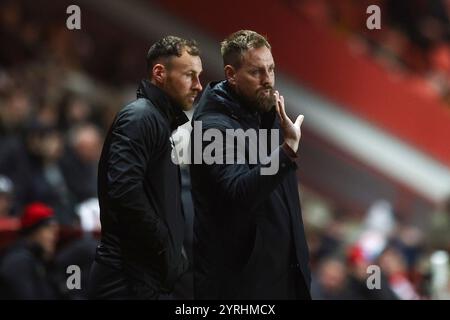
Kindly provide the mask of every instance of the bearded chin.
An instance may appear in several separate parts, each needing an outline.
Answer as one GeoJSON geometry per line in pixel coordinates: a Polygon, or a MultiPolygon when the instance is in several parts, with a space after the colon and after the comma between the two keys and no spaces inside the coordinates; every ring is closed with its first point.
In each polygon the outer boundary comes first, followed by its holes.
{"type": "Polygon", "coordinates": [[[266,96],[262,94],[257,96],[256,103],[256,107],[259,112],[264,113],[269,111],[274,107],[276,102],[273,90],[271,90],[270,94],[266,96]]]}
{"type": "Polygon", "coordinates": [[[276,100],[274,94],[275,90],[271,89],[269,95],[265,95],[261,92],[256,94],[256,96],[248,96],[243,94],[243,93],[236,89],[236,93],[239,95],[241,100],[247,105],[258,112],[263,113],[265,113],[269,111],[275,106],[276,102],[276,100]]]}

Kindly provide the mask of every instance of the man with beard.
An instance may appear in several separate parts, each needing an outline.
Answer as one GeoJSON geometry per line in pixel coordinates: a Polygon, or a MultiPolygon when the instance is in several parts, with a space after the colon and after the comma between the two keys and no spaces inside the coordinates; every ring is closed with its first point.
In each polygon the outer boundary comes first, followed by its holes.
{"type": "MultiPolygon", "coordinates": [[[[236,156],[245,158],[245,163],[231,163],[227,161],[216,161],[212,164],[194,164],[190,166],[193,199],[195,209],[194,232],[194,294],[196,299],[310,299],[310,274],[308,266],[308,250],[303,227],[296,175],[296,159],[301,133],[300,126],[303,119],[301,114],[294,123],[285,114],[284,100],[274,88],[274,63],[270,45],[264,37],[253,31],[242,30],[233,34],[222,42],[221,47],[226,80],[209,84],[203,93],[193,117],[193,121],[202,121],[202,132],[211,129],[219,130],[223,136],[222,154],[239,149],[226,138],[231,132],[267,129],[271,133],[278,132],[280,137],[276,144],[266,150],[272,150],[268,162],[249,163],[248,158],[260,143],[269,141],[245,141],[244,153],[236,156]],[[261,174],[261,168],[273,161],[279,161],[278,171],[270,175],[261,174]]],[[[194,158],[208,146],[208,142],[195,140],[195,135],[191,135],[191,154],[194,158]]]]}
{"type": "Polygon", "coordinates": [[[186,260],[182,254],[184,222],[181,205],[179,168],[171,157],[173,145],[171,135],[176,128],[189,120],[183,112],[191,109],[195,98],[202,88],[199,78],[202,68],[198,47],[194,41],[168,36],[155,43],[149,50],[147,56],[148,78],[142,81],[137,92],[137,99],[126,106],[118,113],[107,135],[100,159],[98,177],[98,189],[101,223],[101,242],[97,249],[95,261],[91,271],[89,295],[95,299],[157,299],[161,293],[167,293],[172,290],[176,279],[186,270],[186,260]]]}

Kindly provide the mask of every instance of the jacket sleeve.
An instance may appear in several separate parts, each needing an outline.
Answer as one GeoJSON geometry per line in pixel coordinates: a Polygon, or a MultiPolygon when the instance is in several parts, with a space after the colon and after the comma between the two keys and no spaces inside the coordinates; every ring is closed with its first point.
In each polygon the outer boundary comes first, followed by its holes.
{"type": "MultiPolygon", "coordinates": [[[[238,154],[237,144],[229,143],[233,140],[225,138],[230,134],[227,130],[232,128],[226,128],[220,125],[210,126],[203,127],[203,132],[209,128],[214,127],[220,130],[223,136],[222,151],[223,158],[222,163],[202,164],[203,169],[210,181],[214,181],[219,190],[226,199],[239,206],[248,208],[252,208],[258,205],[268,197],[290,172],[294,172],[297,168],[296,164],[290,156],[281,145],[276,148],[264,162],[265,164],[258,164],[251,167],[247,162],[244,164],[240,164],[235,161],[231,164],[227,164],[226,157],[227,152],[234,150],[234,154],[238,154]],[[273,165],[273,170],[268,174],[262,174],[262,169],[267,169],[273,165]]],[[[202,140],[202,146],[201,150],[203,155],[206,147],[212,142],[202,140]]]]}
{"type": "Polygon", "coordinates": [[[112,205],[118,213],[118,218],[121,230],[130,242],[137,243],[141,246],[160,252],[164,250],[168,232],[164,222],[152,207],[144,191],[144,179],[152,157],[158,149],[159,133],[157,120],[151,115],[144,115],[138,112],[128,112],[130,113],[119,116],[111,135],[110,149],[107,161],[108,169],[107,173],[108,195],[112,205]]]}

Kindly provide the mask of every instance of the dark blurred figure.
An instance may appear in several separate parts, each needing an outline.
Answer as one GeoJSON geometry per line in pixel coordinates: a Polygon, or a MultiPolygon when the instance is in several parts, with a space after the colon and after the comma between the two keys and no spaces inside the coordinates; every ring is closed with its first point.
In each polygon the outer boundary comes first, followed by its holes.
{"type": "Polygon", "coordinates": [[[400,1],[390,0],[386,2],[387,19],[389,23],[400,28],[404,32],[417,44],[421,47],[427,49],[435,42],[441,40],[449,40],[450,32],[448,28],[449,22],[445,1],[439,0],[428,1],[426,0],[420,0],[400,1]]]}
{"type": "MultiPolygon", "coordinates": [[[[380,272],[380,287],[378,288],[369,289],[367,281],[369,276],[368,269],[373,263],[367,259],[362,249],[358,246],[354,246],[349,249],[347,269],[348,271],[348,286],[350,299],[355,300],[398,300],[398,296],[393,292],[389,284],[389,282],[384,272],[380,272]]],[[[381,270],[384,271],[384,270],[381,266],[381,270]]]]}
{"type": "Polygon", "coordinates": [[[314,300],[339,300],[350,299],[351,296],[348,290],[346,266],[342,261],[337,258],[327,257],[322,260],[319,265],[316,276],[312,282],[311,293],[314,300]]]}
{"type": "Polygon", "coordinates": [[[332,255],[338,251],[343,241],[344,237],[344,229],[343,222],[336,217],[330,224],[326,226],[324,230],[320,232],[317,247],[314,253],[314,257],[317,261],[327,257],[332,255]]]}
{"type": "Polygon", "coordinates": [[[396,235],[390,242],[389,246],[398,251],[405,263],[408,270],[412,270],[419,260],[424,253],[424,235],[421,229],[413,225],[409,224],[403,224],[398,227],[396,231],[396,235]]]}
{"type": "Polygon", "coordinates": [[[68,187],[72,193],[76,203],[82,202],[90,198],[97,196],[97,168],[102,146],[102,137],[100,131],[93,124],[85,124],[73,128],[69,133],[69,137],[68,146],[62,158],[61,164],[62,172],[68,187]]]}
{"type": "Polygon", "coordinates": [[[390,244],[383,252],[378,259],[379,266],[386,276],[388,281],[389,287],[399,299],[406,300],[417,300],[421,298],[409,277],[409,271],[406,258],[402,252],[394,246],[390,244]]]}
{"type": "Polygon", "coordinates": [[[12,215],[13,201],[14,195],[13,184],[11,180],[6,176],[0,175],[0,257],[3,251],[14,238],[17,228],[18,230],[19,222],[18,218],[12,215]]]}
{"type": "Polygon", "coordinates": [[[2,175],[0,175],[0,219],[2,219],[11,216],[12,206],[13,184],[11,180],[7,177],[2,175]]]}
{"type": "Polygon", "coordinates": [[[88,285],[90,269],[95,257],[95,251],[98,243],[96,239],[90,236],[85,234],[82,238],[74,240],[60,251],[59,252],[55,259],[55,267],[59,280],[60,286],[64,299],[75,300],[83,300],[88,299],[88,285]],[[71,265],[79,266],[81,278],[80,277],[81,288],[69,290],[66,285],[68,275],[66,272],[71,265]]]}
{"type": "Polygon", "coordinates": [[[59,298],[57,286],[51,275],[51,263],[55,250],[58,232],[58,225],[54,217],[53,209],[41,203],[34,203],[27,206],[21,219],[21,235],[17,243],[10,248],[1,259],[0,266],[0,270],[1,296],[6,299],[55,299],[59,298]]]}
{"type": "Polygon", "coordinates": [[[2,49],[0,52],[0,65],[7,66],[20,64],[32,57],[36,54],[36,41],[40,37],[36,31],[37,27],[25,13],[20,2],[9,0],[0,2],[0,37],[3,43],[7,43],[9,45],[2,45],[2,49]]]}
{"type": "Polygon", "coordinates": [[[7,93],[0,103],[0,174],[7,176],[12,182],[15,188],[14,192],[15,196],[12,211],[13,215],[22,212],[22,205],[25,201],[30,175],[30,168],[27,159],[27,154],[26,147],[23,141],[26,124],[28,122],[30,114],[32,108],[29,96],[20,90],[15,89],[7,93]]]}
{"type": "Polygon", "coordinates": [[[78,221],[74,212],[74,200],[65,180],[60,163],[63,152],[63,142],[61,134],[56,128],[38,123],[32,123],[29,128],[26,138],[26,143],[28,154],[29,168],[30,172],[28,178],[27,191],[25,199],[25,203],[39,201],[47,203],[55,209],[57,219],[59,223],[66,225],[73,225],[78,221]]]}
{"type": "Polygon", "coordinates": [[[83,97],[71,94],[67,94],[67,95],[63,97],[60,108],[59,117],[59,126],[61,130],[66,130],[84,124],[93,120],[93,109],[86,99],[83,98],[83,97]]]}
{"type": "Polygon", "coordinates": [[[20,136],[24,129],[31,116],[31,112],[33,107],[31,100],[29,96],[24,90],[17,88],[13,88],[11,92],[7,93],[5,98],[0,105],[0,134],[7,136],[20,136]]]}
{"type": "Polygon", "coordinates": [[[65,299],[74,300],[83,300],[88,299],[88,283],[90,275],[90,271],[95,255],[95,251],[98,244],[96,236],[100,230],[100,212],[98,199],[92,198],[78,205],[76,211],[80,221],[81,236],[76,235],[75,238],[70,239],[69,243],[59,248],[58,253],[55,259],[55,265],[60,286],[65,299]],[[80,281],[81,287],[70,289],[67,285],[68,275],[67,271],[69,266],[78,266],[80,270],[80,281]]]}

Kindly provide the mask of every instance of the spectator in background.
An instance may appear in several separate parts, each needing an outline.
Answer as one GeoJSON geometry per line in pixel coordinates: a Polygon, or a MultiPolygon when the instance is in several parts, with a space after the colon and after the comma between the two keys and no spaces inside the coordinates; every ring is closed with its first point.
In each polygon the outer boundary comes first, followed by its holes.
{"type": "Polygon", "coordinates": [[[63,150],[63,143],[61,134],[56,128],[47,126],[36,122],[31,124],[27,134],[26,143],[28,152],[28,156],[30,175],[26,177],[28,186],[25,203],[30,202],[39,201],[47,203],[55,209],[57,219],[59,223],[66,225],[73,225],[76,220],[76,216],[74,212],[74,205],[71,193],[68,188],[61,169],[60,161],[63,150]]]}
{"type": "Polygon", "coordinates": [[[53,209],[42,203],[32,203],[26,207],[21,219],[21,236],[17,243],[11,247],[1,259],[0,266],[0,277],[1,289],[3,297],[7,299],[58,299],[59,295],[56,282],[52,279],[51,264],[53,258],[58,237],[58,225],[55,219],[53,209]]]}
{"type": "Polygon", "coordinates": [[[367,282],[369,274],[367,272],[369,266],[375,264],[375,263],[368,255],[360,245],[354,245],[348,249],[347,264],[348,284],[350,299],[357,300],[398,300],[397,296],[390,287],[389,282],[382,268],[379,280],[380,287],[375,289],[369,289],[367,282]]]}
{"type": "Polygon", "coordinates": [[[37,121],[34,121],[23,126],[24,128],[23,133],[15,131],[0,137],[0,142],[2,146],[0,149],[0,174],[8,175],[12,181],[15,187],[15,199],[13,211],[16,213],[22,211],[25,204],[36,201],[40,201],[48,203],[53,207],[58,209],[58,218],[62,223],[71,224],[71,205],[68,191],[61,173],[59,162],[61,156],[63,143],[60,134],[54,127],[43,124],[37,121]]]}
{"type": "Polygon", "coordinates": [[[76,203],[80,203],[90,198],[97,196],[97,168],[101,150],[102,137],[98,128],[91,124],[83,124],[72,128],[68,135],[68,145],[60,163],[63,175],[68,187],[72,194],[76,203]]]}
{"type": "Polygon", "coordinates": [[[86,99],[83,98],[83,97],[72,94],[67,94],[62,100],[60,108],[59,117],[59,127],[64,130],[69,130],[74,127],[84,124],[93,120],[93,109],[86,99]]]}
{"type": "Polygon", "coordinates": [[[75,300],[88,299],[88,293],[90,269],[94,260],[95,252],[98,242],[95,236],[100,230],[100,212],[98,198],[92,198],[85,201],[76,207],[76,212],[80,221],[81,237],[74,239],[60,250],[55,258],[55,264],[57,273],[62,290],[65,299],[75,300]],[[79,267],[81,272],[80,282],[81,288],[74,290],[69,290],[65,285],[67,278],[66,270],[70,265],[75,265],[79,267]]]}
{"type": "Polygon", "coordinates": [[[18,228],[19,224],[19,219],[13,215],[13,200],[14,196],[13,183],[8,177],[0,175],[0,257],[4,249],[10,241],[8,234],[14,234],[18,228]]]}
{"type": "Polygon", "coordinates": [[[88,294],[90,270],[95,256],[95,251],[98,244],[98,235],[100,231],[100,222],[99,203],[97,198],[91,198],[76,206],[76,212],[80,222],[79,228],[74,229],[78,231],[69,238],[64,239],[60,239],[57,253],[54,259],[55,278],[58,282],[62,299],[75,300],[83,300],[88,299],[88,294]],[[80,276],[79,281],[80,287],[73,289],[67,287],[67,282],[68,276],[67,271],[69,266],[77,266],[80,271],[80,276]]]}
{"type": "Polygon", "coordinates": [[[348,291],[346,264],[339,259],[332,257],[325,257],[319,264],[312,285],[311,293],[313,299],[324,300],[335,300],[350,299],[351,297],[348,291]]]}
{"type": "Polygon", "coordinates": [[[5,218],[11,216],[12,210],[13,183],[8,177],[1,175],[0,176],[0,218],[5,218]]]}
{"type": "Polygon", "coordinates": [[[390,289],[392,290],[399,299],[406,300],[418,300],[420,297],[417,292],[409,278],[409,274],[407,266],[407,262],[401,252],[392,246],[388,246],[383,252],[377,260],[380,267],[386,275],[387,277],[390,289]]]}
{"type": "Polygon", "coordinates": [[[4,176],[8,176],[8,178],[14,186],[14,198],[9,197],[8,199],[11,203],[10,213],[13,215],[17,215],[21,212],[24,201],[26,197],[29,181],[31,175],[29,163],[27,159],[27,153],[23,142],[18,139],[11,138],[13,139],[6,138],[3,141],[0,137],[0,174],[4,176]]]}
{"type": "Polygon", "coordinates": [[[0,104],[0,133],[11,136],[20,136],[24,129],[31,116],[31,112],[33,107],[29,96],[22,90],[17,88],[12,90],[12,92],[7,94],[4,103],[0,104]]]}

